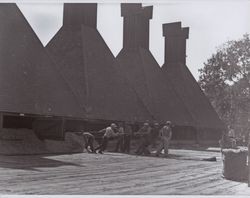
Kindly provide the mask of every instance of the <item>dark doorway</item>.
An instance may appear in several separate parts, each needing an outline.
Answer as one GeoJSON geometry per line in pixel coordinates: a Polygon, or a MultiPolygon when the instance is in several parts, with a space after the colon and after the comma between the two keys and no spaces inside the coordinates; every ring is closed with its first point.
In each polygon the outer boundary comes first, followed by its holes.
{"type": "Polygon", "coordinates": [[[3,115],[3,128],[11,128],[15,129],[22,128],[32,129],[32,125],[34,120],[34,118],[25,116],[17,115],[3,115]]]}

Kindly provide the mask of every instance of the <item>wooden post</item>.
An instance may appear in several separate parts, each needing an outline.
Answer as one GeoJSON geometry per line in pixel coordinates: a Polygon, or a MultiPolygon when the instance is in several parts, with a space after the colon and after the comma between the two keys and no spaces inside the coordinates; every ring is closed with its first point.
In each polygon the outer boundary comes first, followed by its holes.
{"type": "Polygon", "coordinates": [[[248,141],[248,161],[247,159],[248,163],[248,187],[250,187],[250,140],[249,142],[250,138],[249,136],[248,141]]]}
{"type": "Polygon", "coordinates": [[[200,133],[201,131],[199,127],[194,127],[195,132],[194,130],[195,134],[195,143],[199,145],[201,144],[200,137],[200,133]]]}
{"type": "Polygon", "coordinates": [[[65,136],[64,132],[65,126],[65,118],[63,116],[62,121],[61,127],[62,135],[62,139],[64,139],[64,134],[65,136]]]}
{"type": "Polygon", "coordinates": [[[0,133],[2,131],[3,125],[3,115],[4,114],[0,113],[0,133]]]}

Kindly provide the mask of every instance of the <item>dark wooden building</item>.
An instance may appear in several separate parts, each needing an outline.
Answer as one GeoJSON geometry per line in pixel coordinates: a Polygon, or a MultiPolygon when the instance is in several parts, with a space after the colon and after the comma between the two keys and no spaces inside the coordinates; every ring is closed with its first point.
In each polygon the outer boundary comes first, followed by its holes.
{"type": "MultiPolygon", "coordinates": [[[[116,60],[109,48],[96,28],[97,16],[97,4],[79,3],[73,4],[68,3],[64,4],[63,25],[61,28],[48,44],[46,48],[50,55],[56,63],[56,67],[61,73],[77,99],[79,104],[84,110],[84,117],[91,121],[96,121],[95,124],[103,122],[120,121],[128,121],[132,123],[142,122],[153,119],[151,114],[148,109],[137,95],[133,88],[129,86],[126,79],[119,73],[116,60]]],[[[71,124],[67,124],[70,130],[72,126],[76,126],[75,121],[71,121],[71,124]]]]}
{"type": "Polygon", "coordinates": [[[97,29],[97,4],[90,3],[72,4],[64,4],[63,25],[45,48],[43,46],[25,18],[15,4],[3,3],[0,7],[0,113],[1,128],[32,128],[40,138],[63,138],[65,130],[74,131],[82,129],[87,130],[97,130],[113,122],[127,121],[134,125],[147,121],[151,122],[155,120],[162,123],[168,120],[172,121],[174,125],[174,139],[178,140],[182,139],[199,141],[204,140],[217,140],[224,126],[185,64],[186,44],[186,38],[188,38],[188,28],[182,28],[180,23],[164,24],[163,34],[166,38],[165,63],[161,69],[149,49],[149,22],[152,17],[153,6],[144,7],[140,4],[121,4],[121,14],[124,20],[123,31],[123,48],[116,59],[113,55],[97,29]]]}
{"type": "Polygon", "coordinates": [[[79,105],[79,101],[70,88],[64,78],[55,66],[54,62],[48,55],[42,44],[25,18],[15,3],[2,3],[0,6],[0,79],[0,105],[1,127],[6,128],[36,128],[37,133],[43,133],[44,136],[59,137],[63,137],[63,122],[64,118],[82,118],[84,115],[84,109],[79,105]],[[45,131],[54,132],[51,134],[45,131]]]}
{"type": "Polygon", "coordinates": [[[163,35],[165,38],[165,61],[162,67],[162,71],[164,74],[166,79],[171,82],[175,90],[181,98],[183,102],[196,122],[194,126],[197,131],[197,140],[200,142],[217,140],[221,137],[221,133],[225,127],[210,103],[208,99],[204,94],[193,76],[186,65],[186,40],[189,36],[189,27],[181,28],[181,22],[177,22],[173,23],[163,24],[163,35]]]}

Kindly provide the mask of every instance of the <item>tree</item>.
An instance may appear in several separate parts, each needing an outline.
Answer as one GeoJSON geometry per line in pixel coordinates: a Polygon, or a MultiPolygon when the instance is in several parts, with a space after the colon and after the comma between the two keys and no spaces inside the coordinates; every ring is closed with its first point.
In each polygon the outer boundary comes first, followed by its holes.
{"type": "Polygon", "coordinates": [[[233,126],[238,132],[250,132],[250,62],[250,39],[249,34],[245,34],[242,39],[234,41],[229,41],[220,46],[215,54],[213,54],[211,58],[208,59],[203,68],[199,70],[200,75],[198,82],[205,93],[211,102],[220,117],[225,123],[225,124],[233,126]]]}

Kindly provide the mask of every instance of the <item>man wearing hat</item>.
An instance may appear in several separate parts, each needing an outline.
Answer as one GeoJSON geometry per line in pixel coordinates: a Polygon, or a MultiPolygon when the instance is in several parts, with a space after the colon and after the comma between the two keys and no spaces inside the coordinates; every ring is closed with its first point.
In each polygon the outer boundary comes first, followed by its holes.
{"type": "Polygon", "coordinates": [[[159,148],[157,149],[156,156],[160,156],[159,155],[164,148],[164,156],[166,157],[168,155],[168,151],[169,145],[172,135],[171,122],[169,121],[167,121],[165,125],[164,125],[160,131],[159,137],[160,135],[160,142],[161,140],[159,148]]]}
{"type": "Polygon", "coordinates": [[[143,154],[147,155],[150,154],[149,150],[147,148],[150,143],[149,137],[151,133],[152,128],[150,127],[148,122],[145,122],[143,125],[143,126],[139,131],[134,134],[135,136],[139,136],[140,137],[139,144],[139,145],[136,151],[134,152],[139,155],[143,154]]]}
{"type": "Polygon", "coordinates": [[[161,129],[159,124],[158,122],[154,122],[152,128],[149,138],[150,144],[151,145],[154,147],[156,146],[156,142],[159,136],[160,130],[161,129]]]}
{"type": "Polygon", "coordinates": [[[116,148],[115,148],[114,152],[118,152],[120,151],[118,150],[123,151],[124,147],[124,125],[121,121],[119,124],[118,122],[118,132],[119,136],[116,144],[116,148]]]}
{"type": "Polygon", "coordinates": [[[130,153],[130,145],[131,139],[133,135],[133,131],[130,123],[126,122],[124,128],[124,139],[123,152],[128,153],[130,153]]]}
{"type": "Polygon", "coordinates": [[[119,136],[118,132],[117,134],[118,129],[116,124],[112,123],[110,126],[103,130],[105,131],[103,136],[101,144],[95,149],[95,151],[99,150],[98,153],[103,154],[103,151],[107,148],[108,142],[110,138],[119,136]]]}
{"type": "Polygon", "coordinates": [[[93,136],[90,132],[87,132],[81,131],[81,134],[84,140],[85,144],[85,149],[86,149],[88,153],[95,153],[95,152],[93,144],[95,140],[94,134],[93,136]],[[90,151],[89,149],[90,147],[90,151]]]}

